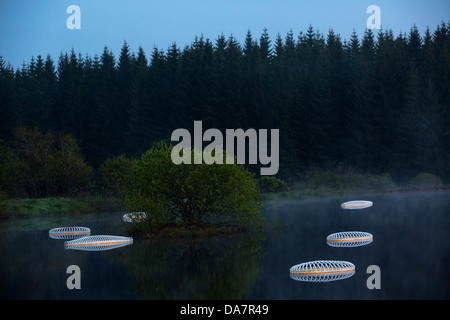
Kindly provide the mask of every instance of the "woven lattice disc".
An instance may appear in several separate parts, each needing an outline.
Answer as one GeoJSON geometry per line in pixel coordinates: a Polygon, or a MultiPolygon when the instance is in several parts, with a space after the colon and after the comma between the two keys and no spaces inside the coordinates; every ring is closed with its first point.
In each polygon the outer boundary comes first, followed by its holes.
{"type": "Polygon", "coordinates": [[[355,265],[351,263],[346,261],[326,260],[317,260],[299,264],[294,266],[290,268],[290,277],[297,281],[316,282],[327,282],[332,281],[339,280],[351,277],[355,272],[355,265]]]}
{"type": "Polygon", "coordinates": [[[89,236],[91,232],[90,228],[84,227],[75,226],[71,226],[69,227],[62,227],[54,228],[49,231],[49,237],[53,238],[54,239],[64,239],[66,240],[71,239],[75,239],[80,237],[89,236]]]}
{"type": "Polygon", "coordinates": [[[373,241],[373,235],[369,233],[365,232],[357,231],[344,231],[346,232],[341,232],[330,234],[327,238],[327,244],[334,247],[356,247],[366,245],[373,241]]]}
{"type": "Polygon", "coordinates": [[[117,248],[129,245],[133,243],[133,238],[129,237],[118,236],[108,235],[94,235],[80,238],[70,241],[65,241],[65,248],[70,249],[90,251],[103,251],[117,248]]]}

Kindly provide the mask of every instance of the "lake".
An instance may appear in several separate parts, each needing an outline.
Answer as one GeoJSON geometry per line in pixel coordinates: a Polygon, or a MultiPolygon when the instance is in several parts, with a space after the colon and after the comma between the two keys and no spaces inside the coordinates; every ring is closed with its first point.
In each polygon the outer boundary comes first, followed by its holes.
{"type": "Polygon", "coordinates": [[[148,299],[156,300],[195,299],[269,299],[273,300],[348,299],[450,299],[450,237],[450,192],[411,192],[407,193],[358,196],[296,201],[288,200],[270,204],[263,212],[269,221],[276,221],[279,227],[267,229],[264,233],[190,239],[175,239],[147,240],[135,238],[131,245],[106,251],[88,251],[64,249],[64,240],[51,239],[48,232],[51,228],[76,225],[91,228],[91,235],[125,235],[127,223],[122,220],[123,212],[109,212],[36,217],[0,221],[0,246],[1,262],[0,271],[0,299],[148,299]],[[349,261],[355,265],[355,274],[349,278],[328,282],[310,282],[298,281],[290,277],[289,269],[294,265],[314,260],[334,260],[349,261]],[[333,247],[327,244],[326,237],[330,234],[345,231],[361,231],[373,234],[373,242],[359,247],[333,247]],[[70,264],[79,266],[81,274],[81,289],[69,290],[65,283],[70,275],[65,272],[70,264]],[[341,202],[360,199],[372,201],[374,206],[361,210],[345,210],[340,207],[341,202]],[[367,273],[368,266],[378,265],[380,289],[369,289],[366,282],[372,273],[367,273]]]}

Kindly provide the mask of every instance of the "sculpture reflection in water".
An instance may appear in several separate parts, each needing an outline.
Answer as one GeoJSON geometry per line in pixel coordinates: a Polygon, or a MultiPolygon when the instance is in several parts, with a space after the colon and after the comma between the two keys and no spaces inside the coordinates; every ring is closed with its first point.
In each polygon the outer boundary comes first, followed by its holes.
{"type": "Polygon", "coordinates": [[[114,249],[125,246],[133,244],[133,238],[129,237],[118,236],[108,235],[96,235],[94,236],[88,236],[65,242],[64,244],[66,249],[82,250],[87,251],[104,251],[114,249]]]}
{"type": "Polygon", "coordinates": [[[373,235],[369,233],[365,232],[357,231],[344,231],[346,232],[341,232],[330,234],[327,238],[327,245],[334,247],[356,247],[363,246],[369,244],[373,241],[373,235]]]}
{"type": "Polygon", "coordinates": [[[139,222],[145,220],[145,219],[147,216],[148,215],[144,212],[132,212],[123,215],[123,221],[131,223],[134,222],[139,222]]]}
{"type": "Polygon", "coordinates": [[[294,266],[290,268],[290,277],[295,280],[299,281],[310,282],[327,282],[349,278],[355,274],[355,265],[351,263],[346,261],[324,260],[317,260],[299,264],[294,266]]]}
{"type": "Polygon", "coordinates": [[[368,208],[372,206],[373,204],[373,202],[365,200],[353,200],[355,201],[350,201],[342,203],[341,206],[342,209],[348,209],[355,210],[368,208]]]}
{"type": "Polygon", "coordinates": [[[63,240],[76,239],[82,237],[89,236],[91,232],[90,228],[85,227],[75,226],[71,226],[69,227],[62,227],[54,228],[49,231],[49,237],[53,239],[65,239],[63,240]]]}

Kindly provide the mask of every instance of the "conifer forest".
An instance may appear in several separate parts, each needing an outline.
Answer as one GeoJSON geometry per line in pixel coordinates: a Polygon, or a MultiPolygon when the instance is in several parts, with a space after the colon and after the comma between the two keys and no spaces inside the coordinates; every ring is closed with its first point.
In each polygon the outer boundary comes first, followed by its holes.
{"type": "Polygon", "coordinates": [[[389,29],[374,31],[368,29],[362,34],[353,33],[348,40],[330,30],[324,33],[311,27],[298,33],[292,31],[271,39],[266,29],[256,36],[250,30],[241,42],[231,35],[218,35],[215,40],[197,36],[190,45],[183,48],[174,43],[166,49],[153,48],[150,53],[141,48],[131,48],[125,41],[120,52],[114,53],[107,47],[92,56],[78,54],[75,48],[56,57],[44,54],[33,57],[16,69],[2,58],[0,62],[0,140],[11,141],[15,129],[21,126],[71,135],[77,140],[87,163],[96,168],[107,158],[124,154],[128,157],[137,158],[159,140],[170,141],[170,135],[177,127],[191,130],[195,120],[202,120],[204,128],[280,129],[280,169],[277,176],[289,180],[312,167],[339,163],[367,173],[378,174],[388,173],[396,181],[407,180],[421,172],[433,173],[448,183],[450,179],[450,23],[442,22],[433,29],[419,31],[414,25],[405,33],[395,34],[389,29]]]}

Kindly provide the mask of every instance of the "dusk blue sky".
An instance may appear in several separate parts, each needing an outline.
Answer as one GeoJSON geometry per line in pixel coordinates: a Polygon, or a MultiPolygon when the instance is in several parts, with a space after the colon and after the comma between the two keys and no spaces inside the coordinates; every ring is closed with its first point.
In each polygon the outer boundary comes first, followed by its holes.
{"type": "Polygon", "coordinates": [[[276,0],[191,0],[187,1],[175,0],[45,0],[0,0],[0,55],[15,67],[20,67],[23,62],[28,63],[33,56],[50,54],[56,63],[61,52],[69,52],[73,48],[78,54],[94,56],[102,53],[104,47],[108,46],[117,57],[125,39],[134,53],[141,45],[148,56],[155,46],[165,51],[174,41],[181,48],[192,43],[195,37],[202,35],[214,42],[221,33],[227,36],[234,35],[239,42],[243,43],[247,30],[251,31],[255,39],[259,39],[263,29],[267,28],[273,44],[278,33],[284,37],[291,29],[296,37],[300,31],[305,32],[310,25],[326,35],[330,28],[347,40],[354,29],[361,37],[366,28],[366,22],[370,15],[365,12],[369,5],[378,5],[381,10],[381,21],[383,29],[392,29],[396,35],[400,32],[408,32],[415,23],[422,35],[428,25],[433,32],[439,23],[450,21],[450,0],[276,0]],[[69,30],[66,26],[66,22],[70,15],[66,11],[71,4],[80,6],[81,12],[81,30],[69,30]]]}

